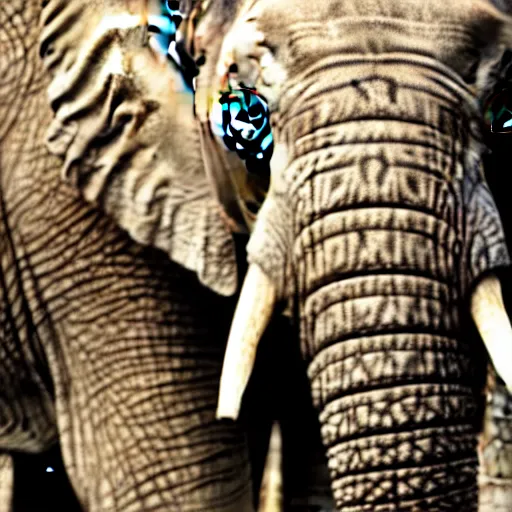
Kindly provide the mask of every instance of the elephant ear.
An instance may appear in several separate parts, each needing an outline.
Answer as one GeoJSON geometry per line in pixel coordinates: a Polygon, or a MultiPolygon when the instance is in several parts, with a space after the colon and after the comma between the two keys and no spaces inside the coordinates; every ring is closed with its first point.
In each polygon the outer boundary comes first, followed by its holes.
{"type": "Polygon", "coordinates": [[[99,206],[137,241],[166,251],[172,260],[195,272],[203,284],[222,295],[232,295],[237,289],[237,276],[234,243],[224,212],[212,192],[210,181],[204,170],[198,125],[193,112],[193,94],[174,62],[158,49],[148,25],[153,9],[162,9],[160,2],[147,0],[109,0],[89,2],[81,0],[50,0],[43,3],[40,53],[51,78],[48,90],[49,101],[55,115],[47,135],[47,145],[51,152],[63,158],[62,178],[78,188],[86,200],[99,206]]]}

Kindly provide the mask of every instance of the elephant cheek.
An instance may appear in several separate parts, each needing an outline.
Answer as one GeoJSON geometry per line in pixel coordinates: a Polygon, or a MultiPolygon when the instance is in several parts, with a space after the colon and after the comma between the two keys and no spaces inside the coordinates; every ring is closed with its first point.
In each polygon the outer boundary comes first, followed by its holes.
{"type": "Polygon", "coordinates": [[[291,212],[282,199],[271,193],[266,199],[258,215],[255,227],[247,247],[248,255],[248,262],[259,266],[270,279],[275,287],[278,300],[289,298],[292,292],[291,260],[289,252],[291,227],[290,222],[291,212]]]}
{"type": "Polygon", "coordinates": [[[274,286],[277,300],[290,300],[294,292],[292,269],[293,213],[289,199],[289,185],[287,181],[287,170],[289,161],[288,150],[285,143],[281,142],[276,145],[271,161],[271,182],[268,194],[259,212],[247,249],[249,263],[259,266],[271,281],[274,286]]]}

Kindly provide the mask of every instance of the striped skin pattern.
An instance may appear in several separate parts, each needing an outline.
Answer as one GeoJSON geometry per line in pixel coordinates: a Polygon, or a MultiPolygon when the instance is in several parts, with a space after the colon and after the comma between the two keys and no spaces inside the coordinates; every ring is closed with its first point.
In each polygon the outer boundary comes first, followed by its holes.
{"type": "Polygon", "coordinates": [[[276,147],[285,146],[289,163],[273,170],[271,187],[248,247],[250,261],[259,265],[272,278],[282,298],[295,294],[300,322],[302,353],[309,363],[308,374],[320,421],[337,509],[342,512],[435,511],[477,511],[477,436],[482,420],[486,356],[469,318],[469,292],[487,271],[510,264],[498,211],[481,171],[482,142],[476,100],[470,89],[480,49],[500,32],[500,14],[486,2],[408,1],[334,1],[315,5],[299,0],[278,3],[262,0],[248,4],[231,30],[242,38],[227,49],[219,61],[232,55],[239,69],[256,78],[253,84],[241,73],[240,79],[251,86],[272,88],[276,147]],[[254,62],[243,57],[263,54],[267,50],[259,75],[254,62]],[[280,68],[285,79],[271,83],[273,70],[280,68]]]}
{"type": "MultiPolygon", "coordinates": [[[[166,254],[136,245],[103,214],[85,203],[78,193],[60,180],[61,160],[50,154],[43,143],[52,115],[47,103],[48,76],[38,57],[40,0],[3,2],[0,11],[0,113],[0,179],[0,450],[39,451],[60,438],[65,465],[84,510],[93,512],[134,511],[208,511],[235,512],[252,510],[250,477],[245,436],[237,426],[218,423],[214,418],[221,364],[233,303],[201,286],[195,275],[169,260],[166,254]]],[[[7,494],[5,475],[9,460],[0,456],[0,496],[7,494]]]]}
{"type": "MultiPolygon", "coordinates": [[[[465,266],[463,274],[474,272],[464,242],[472,227],[456,215],[468,191],[464,182],[446,184],[462,155],[453,154],[449,135],[456,120],[456,107],[460,99],[447,88],[433,87],[425,81],[411,102],[425,109],[410,121],[381,106],[382,131],[374,131],[370,149],[363,155],[357,156],[358,132],[363,128],[349,118],[327,115],[313,121],[297,114],[286,129],[294,140],[305,140],[297,148],[292,169],[302,182],[295,191],[296,233],[293,249],[299,277],[304,352],[313,358],[308,370],[314,399],[319,411],[333,485],[333,492],[340,510],[363,510],[371,503],[375,510],[393,510],[395,500],[406,510],[416,507],[433,510],[476,510],[476,435],[474,423],[479,405],[474,388],[478,378],[471,339],[464,339],[461,327],[462,297],[468,283],[460,282],[460,267],[465,266]],[[344,124],[344,147],[336,146],[327,158],[315,160],[315,151],[323,137],[337,138],[332,123],[344,124]],[[432,98],[442,94],[447,101],[438,108],[432,98]],[[318,137],[306,138],[313,122],[318,137]]],[[[399,85],[389,76],[401,63],[381,63],[376,95],[410,93],[403,82],[399,85]]],[[[491,246],[504,254],[486,252],[484,256],[506,263],[505,247],[498,237],[491,246]]],[[[361,77],[358,87],[367,92],[370,112],[383,97],[372,98],[372,87],[361,77]]],[[[500,235],[497,218],[486,220],[488,233],[500,235]]],[[[471,188],[481,187],[474,168],[471,188]]],[[[428,75],[428,67],[418,64],[421,71],[428,75]]],[[[493,203],[484,195],[484,207],[493,203]]],[[[414,68],[406,58],[405,69],[414,68]]]]}
{"type": "Polygon", "coordinates": [[[497,385],[489,397],[485,418],[484,430],[480,440],[480,487],[479,512],[507,512],[512,502],[512,396],[507,392],[505,387],[497,385]]]}

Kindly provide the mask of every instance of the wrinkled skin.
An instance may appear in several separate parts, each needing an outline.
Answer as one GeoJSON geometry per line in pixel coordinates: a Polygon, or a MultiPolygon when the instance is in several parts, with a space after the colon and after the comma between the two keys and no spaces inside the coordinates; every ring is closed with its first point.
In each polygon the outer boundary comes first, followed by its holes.
{"type": "MultiPolygon", "coordinates": [[[[241,4],[210,67],[198,80],[198,99],[209,86],[216,91],[222,75],[235,61],[241,82],[256,86],[270,101],[279,156],[273,160],[270,192],[261,210],[248,247],[249,259],[269,276],[283,302],[293,297],[300,322],[301,350],[307,361],[313,400],[318,410],[336,505],[339,511],[438,510],[477,510],[477,437],[482,420],[486,354],[469,317],[469,294],[486,273],[510,264],[498,211],[482,174],[483,143],[474,91],[475,75],[484,70],[485,59],[502,45],[510,22],[487,2],[337,1],[314,4],[298,0],[277,3],[258,0],[241,4]]],[[[198,30],[204,49],[216,34],[216,13],[205,17],[198,30]]]]}
{"type": "MultiPolygon", "coordinates": [[[[61,180],[62,159],[49,153],[44,141],[53,117],[46,95],[50,77],[39,56],[40,0],[4,2],[0,10],[1,86],[0,115],[0,451],[39,452],[60,439],[66,470],[85,511],[253,511],[247,445],[240,427],[217,422],[214,417],[223,351],[234,303],[200,285],[195,274],[174,263],[161,251],[136,244],[100,211],[85,202],[78,192],[61,180]]],[[[9,480],[12,475],[10,456],[0,454],[0,494],[2,510],[9,510],[9,480]]]]}
{"type": "MultiPolygon", "coordinates": [[[[476,506],[476,435],[480,421],[486,357],[468,322],[467,304],[470,291],[485,272],[509,263],[496,208],[480,172],[480,144],[473,99],[465,83],[471,82],[480,57],[498,44],[504,20],[485,2],[416,2],[326,2],[312,10],[309,2],[212,2],[195,35],[195,48],[206,53],[207,63],[199,77],[196,111],[201,122],[208,122],[208,94],[217,88],[223,69],[236,60],[241,78],[264,92],[271,104],[280,160],[273,161],[272,184],[249,246],[249,258],[272,278],[283,302],[293,299],[314,400],[320,420],[338,510],[474,510],[476,506]],[[400,64],[385,60],[389,52],[400,53],[400,64]]],[[[92,510],[160,510],[244,510],[249,500],[246,448],[236,428],[212,424],[222,345],[231,309],[175,263],[197,273],[200,282],[224,296],[234,293],[237,281],[230,208],[221,208],[212,194],[211,172],[203,167],[205,144],[191,111],[192,100],[173,68],[150,52],[142,26],[105,29],[115,15],[139,15],[142,1],[52,2],[44,3],[41,34],[35,27],[40,13],[35,4],[3,13],[9,58],[8,101],[2,101],[2,240],[10,240],[2,254],[9,316],[5,338],[17,333],[29,366],[26,374],[8,374],[9,403],[28,396],[20,409],[39,413],[7,433],[4,448],[40,450],[55,439],[58,424],[67,471],[86,509],[92,510]],[[79,196],[101,208],[137,242],[163,249],[174,263],[150,249],[143,251],[96,211],[85,206],[79,196]],[[119,369],[137,368],[136,379],[105,372],[105,354],[120,354],[119,369]],[[151,384],[140,389],[143,351],[149,350],[151,384]],[[187,441],[166,438],[170,417],[179,423],[187,441]],[[183,463],[184,453],[197,463],[180,472],[172,464],[183,463]],[[223,474],[215,483],[206,476],[213,466],[223,474]],[[45,71],[36,59],[38,35],[45,71]],[[148,394],[143,403],[132,399],[136,391],[148,394]],[[181,405],[192,417],[173,414],[181,405]],[[55,118],[46,105],[46,86],[55,118]],[[157,475],[147,477],[147,468],[158,468],[157,475]],[[193,417],[198,429],[187,435],[193,417]],[[58,172],[75,190],[60,183],[58,172]]],[[[224,170],[238,167],[225,155],[224,170]]],[[[207,149],[219,148],[209,139],[207,149]]]]}
{"type": "MultiPolygon", "coordinates": [[[[270,427],[269,402],[257,400],[247,413],[250,447],[239,425],[220,424],[213,419],[223,351],[235,302],[206,289],[197,279],[225,296],[236,290],[235,248],[226,216],[211,190],[202,162],[198,130],[192,111],[193,98],[174,69],[162,65],[148,49],[143,30],[110,30],[111,39],[101,44],[90,35],[109,15],[130,13],[126,2],[45,2],[44,10],[35,2],[12,2],[1,8],[1,67],[5,72],[1,80],[0,167],[2,181],[0,237],[1,270],[0,395],[0,505],[10,511],[13,469],[9,452],[38,453],[60,441],[66,471],[84,511],[165,510],[252,510],[251,487],[257,489],[266,449],[264,432],[270,427]],[[132,74],[101,74],[111,49],[118,49],[132,74]],[[55,97],[67,85],[67,115],[55,97]],[[145,157],[156,145],[157,153],[144,168],[145,157]],[[70,71],[70,61],[79,82],[60,73],[70,71]],[[80,105],[67,126],[68,113],[80,105]],[[91,171],[111,170],[99,177],[91,171]],[[95,47],[91,55],[81,45],[95,47]],[[252,469],[247,465],[250,449],[252,469]]],[[[287,362],[284,392],[279,378],[269,387],[268,396],[276,397],[271,414],[283,419],[282,429],[287,438],[284,449],[291,476],[284,481],[284,491],[299,511],[317,503],[330,503],[315,422],[312,418],[298,359],[290,363],[290,351],[263,351],[263,357],[287,362]],[[277,405],[288,388],[297,393],[297,381],[304,392],[287,401],[285,408],[277,405]],[[310,435],[305,442],[294,430],[298,421],[310,435]]],[[[287,322],[281,321],[276,334],[292,339],[287,322]]],[[[24,491],[31,482],[17,482],[16,489],[24,491]]]]}

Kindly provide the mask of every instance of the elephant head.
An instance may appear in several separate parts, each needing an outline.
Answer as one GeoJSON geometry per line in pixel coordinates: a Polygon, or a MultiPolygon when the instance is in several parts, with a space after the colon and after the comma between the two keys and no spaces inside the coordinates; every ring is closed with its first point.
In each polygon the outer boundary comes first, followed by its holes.
{"type": "MultiPolygon", "coordinates": [[[[481,391],[486,370],[486,353],[473,328],[476,324],[495,366],[510,388],[512,384],[512,331],[502,303],[500,284],[492,272],[510,264],[499,214],[482,172],[483,125],[474,90],[485,81],[489,62],[507,40],[511,20],[487,1],[402,1],[338,0],[323,2],[257,0],[238,3],[219,51],[197,82],[198,113],[208,116],[209,91],[217,91],[225,76],[236,72],[236,80],[260,91],[268,99],[276,148],[271,163],[271,183],[248,246],[250,268],[243,287],[226,352],[219,402],[218,417],[236,418],[257,342],[277,301],[292,301],[299,321],[301,350],[307,361],[313,399],[318,410],[338,510],[477,510],[477,433],[481,420],[481,391]]],[[[198,44],[215,35],[217,12],[205,16],[198,26],[198,44]]]]}

